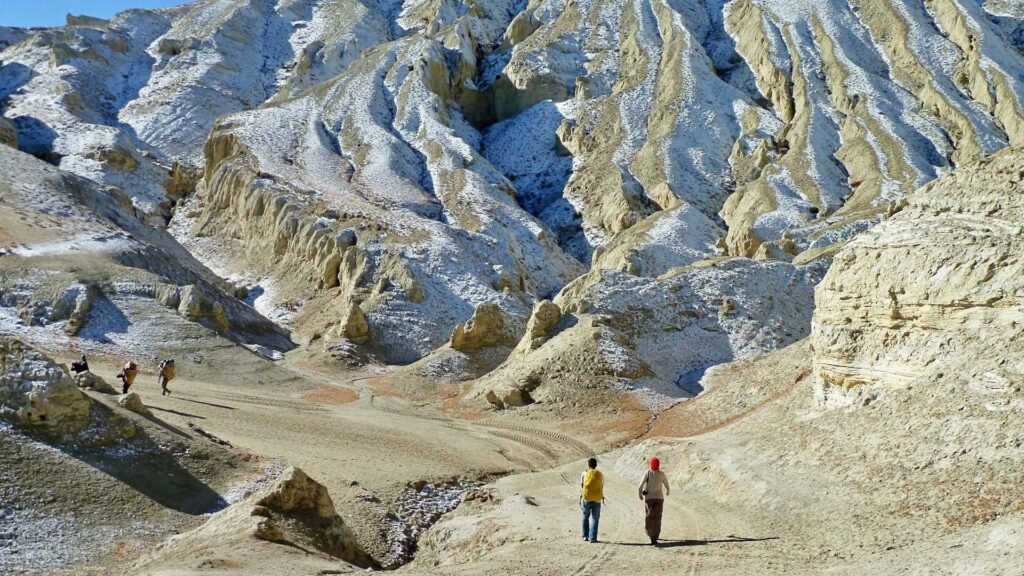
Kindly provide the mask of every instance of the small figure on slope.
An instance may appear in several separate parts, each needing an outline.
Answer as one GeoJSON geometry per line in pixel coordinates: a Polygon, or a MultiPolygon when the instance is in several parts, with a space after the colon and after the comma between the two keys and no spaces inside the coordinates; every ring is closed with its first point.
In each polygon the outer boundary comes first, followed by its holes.
{"type": "Polygon", "coordinates": [[[122,381],[123,387],[122,394],[127,394],[129,389],[133,384],[139,372],[137,364],[133,361],[128,361],[123,366],[120,372],[115,377],[122,381]]]}
{"type": "Polygon", "coordinates": [[[604,499],[603,492],[603,474],[597,468],[597,462],[596,458],[589,458],[588,463],[588,469],[583,472],[580,480],[581,490],[580,503],[583,514],[582,523],[583,539],[592,543],[598,543],[598,529],[602,503],[604,499]],[[590,522],[592,517],[592,525],[590,522]]]}
{"type": "Polygon", "coordinates": [[[89,367],[86,356],[82,355],[80,361],[75,361],[71,363],[71,370],[75,375],[85,372],[89,371],[89,367]]]}
{"type": "Polygon", "coordinates": [[[164,359],[159,366],[159,380],[162,395],[170,395],[171,393],[167,386],[169,382],[175,378],[176,374],[175,362],[174,359],[164,359]]]}

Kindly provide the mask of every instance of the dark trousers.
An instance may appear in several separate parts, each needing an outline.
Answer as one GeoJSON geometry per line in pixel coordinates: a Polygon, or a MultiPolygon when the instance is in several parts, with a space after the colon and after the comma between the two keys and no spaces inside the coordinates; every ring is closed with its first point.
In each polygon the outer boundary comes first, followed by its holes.
{"type": "Polygon", "coordinates": [[[592,541],[596,541],[597,539],[599,521],[601,509],[601,502],[583,501],[582,506],[583,513],[582,522],[583,537],[592,541]],[[591,516],[593,521],[590,522],[591,516]]]}
{"type": "Polygon", "coordinates": [[[646,512],[645,517],[645,531],[652,541],[658,540],[660,536],[664,501],[663,499],[649,499],[645,501],[646,512]]]}

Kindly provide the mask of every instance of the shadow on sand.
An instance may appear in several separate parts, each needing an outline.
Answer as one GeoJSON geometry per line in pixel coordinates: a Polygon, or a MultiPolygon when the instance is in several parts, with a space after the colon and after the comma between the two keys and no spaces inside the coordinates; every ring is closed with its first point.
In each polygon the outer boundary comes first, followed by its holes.
{"type": "MultiPolygon", "coordinates": [[[[221,510],[227,506],[227,502],[215,491],[195,476],[175,458],[176,448],[165,440],[155,438],[144,429],[136,428],[135,434],[129,438],[116,441],[113,445],[91,446],[79,444],[59,444],[55,446],[66,454],[116,479],[163,506],[189,515],[199,515],[221,510]]],[[[104,422],[118,417],[108,407],[94,403],[93,422],[104,422]]],[[[188,435],[154,418],[148,419],[174,433],[188,435]]]]}
{"type": "Polygon", "coordinates": [[[235,410],[235,408],[230,406],[207,402],[176,396],[175,399],[213,407],[229,410],[235,410]]]}
{"type": "Polygon", "coordinates": [[[202,416],[194,414],[179,411],[171,409],[158,407],[153,405],[146,406],[152,410],[169,413],[188,418],[192,418],[196,419],[205,420],[206,418],[202,416]]]}
{"type": "MultiPolygon", "coordinates": [[[[778,540],[778,537],[750,538],[730,535],[723,539],[711,539],[699,540],[685,539],[681,540],[665,539],[660,539],[658,547],[662,548],[687,547],[694,546],[702,546],[716,544],[743,543],[767,541],[772,540],[778,540]]],[[[608,542],[608,544],[627,546],[644,546],[649,547],[652,545],[647,542],[608,542]]]]}

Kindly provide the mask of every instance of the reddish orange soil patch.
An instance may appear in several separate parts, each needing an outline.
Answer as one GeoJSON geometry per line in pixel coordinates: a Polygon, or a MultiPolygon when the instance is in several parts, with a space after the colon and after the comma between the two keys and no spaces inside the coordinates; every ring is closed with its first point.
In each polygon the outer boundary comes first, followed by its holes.
{"type": "Polygon", "coordinates": [[[330,404],[346,404],[358,400],[359,396],[355,390],[340,387],[330,386],[302,394],[304,399],[330,404]]]}
{"type": "Polygon", "coordinates": [[[403,396],[399,390],[385,377],[375,377],[367,381],[372,391],[375,395],[399,398],[403,396]]]}
{"type": "Polygon", "coordinates": [[[467,385],[460,387],[456,384],[446,385],[442,391],[445,398],[440,407],[440,411],[453,417],[465,420],[479,420],[484,418],[486,414],[483,410],[477,409],[469,409],[462,407],[461,403],[467,393],[472,389],[471,385],[467,385]]]}
{"type": "Polygon", "coordinates": [[[570,421],[567,431],[582,432],[609,441],[613,444],[617,444],[633,440],[643,435],[647,430],[647,425],[652,415],[634,396],[624,395],[614,399],[614,407],[599,418],[587,417],[570,421]]]}
{"type": "MultiPolygon", "coordinates": [[[[112,558],[120,564],[129,563],[133,562],[141,557],[147,549],[149,547],[155,544],[155,542],[140,541],[134,540],[120,540],[115,543],[113,548],[110,553],[112,558]]],[[[96,573],[107,573],[105,571],[96,573]]]]}

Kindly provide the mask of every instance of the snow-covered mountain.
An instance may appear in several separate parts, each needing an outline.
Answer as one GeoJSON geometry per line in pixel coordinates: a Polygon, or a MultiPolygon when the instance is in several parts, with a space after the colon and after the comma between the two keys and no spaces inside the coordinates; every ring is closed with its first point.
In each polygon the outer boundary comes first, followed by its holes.
{"type": "Polygon", "coordinates": [[[550,346],[592,350],[592,361],[583,363],[595,378],[652,376],[663,382],[690,384],[710,365],[792,343],[810,333],[811,291],[832,254],[848,239],[897,210],[904,195],[958,166],[1024,139],[1024,10],[1007,0],[281,0],[201,0],[169,10],[129,10],[108,21],[69,16],[65,28],[0,31],[0,135],[4,140],[71,173],[123,191],[151,225],[165,228],[216,274],[246,286],[255,309],[292,330],[296,342],[337,357],[367,352],[397,364],[452,351],[447,343],[455,328],[472,335],[482,305],[498,304],[501,338],[480,337],[481,347],[501,347],[500,362],[526,330],[535,303],[552,298],[562,311],[547,347],[519,346],[504,369],[558,366],[563,354],[550,346]]]}

